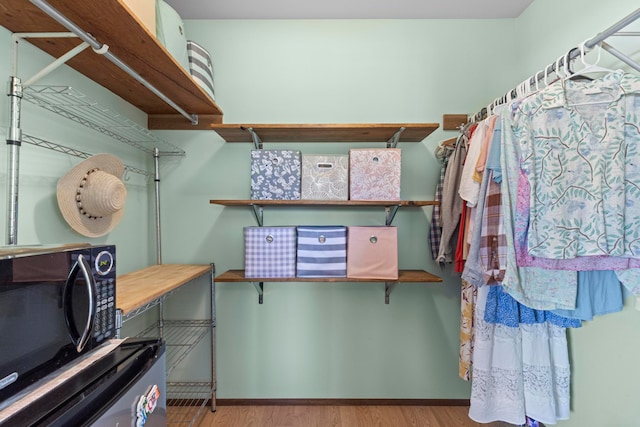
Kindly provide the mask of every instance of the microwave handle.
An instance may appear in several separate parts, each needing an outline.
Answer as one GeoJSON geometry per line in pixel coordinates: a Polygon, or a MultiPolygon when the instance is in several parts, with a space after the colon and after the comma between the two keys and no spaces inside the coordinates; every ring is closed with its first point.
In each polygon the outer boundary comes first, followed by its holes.
{"type": "Polygon", "coordinates": [[[81,352],[84,348],[90,337],[95,315],[96,299],[96,286],[94,278],[91,272],[91,268],[83,255],[79,254],[77,260],[72,269],[65,285],[63,299],[65,306],[65,315],[72,341],[76,348],[77,352],[81,352]],[[75,282],[77,275],[81,271],[85,279],[89,298],[89,310],[87,319],[84,330],[81,334],[77,332],[73,322],[72,305],[70,299],[71,293],[68,291],[75,282]]]}

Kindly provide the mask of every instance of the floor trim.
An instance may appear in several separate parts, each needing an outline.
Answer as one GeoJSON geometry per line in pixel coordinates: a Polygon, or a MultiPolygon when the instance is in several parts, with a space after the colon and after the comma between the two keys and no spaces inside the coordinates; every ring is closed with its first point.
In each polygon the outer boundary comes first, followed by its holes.
{"type": "Polygon", "coordinates": [[[436,406],[469,406],[471,402],[467,399],[216,399],[217,406],[315,406],[319,405],[334,406],[436,406]]]}

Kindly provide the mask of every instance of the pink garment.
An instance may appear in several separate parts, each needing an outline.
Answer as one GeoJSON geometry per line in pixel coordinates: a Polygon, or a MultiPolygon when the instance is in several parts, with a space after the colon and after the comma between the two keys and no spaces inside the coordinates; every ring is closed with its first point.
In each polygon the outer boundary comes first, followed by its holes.
{"type": "Polygon", "coordinates": [[[514,221],[515,225],[514,236],[516,251],[516,259],[518,267],[538,267],[553,270],[588,271],[595,270],[623,270],[635,268],[640,268],[640,259],[621,257],[599,256],[580,256],[570,259],[555,259],[536,257],[531,256],[527,250],[527,236],[530,207],[530,183],[525,173],[521,170],[519,170],[516,210],[514,214],[514,221]]]}

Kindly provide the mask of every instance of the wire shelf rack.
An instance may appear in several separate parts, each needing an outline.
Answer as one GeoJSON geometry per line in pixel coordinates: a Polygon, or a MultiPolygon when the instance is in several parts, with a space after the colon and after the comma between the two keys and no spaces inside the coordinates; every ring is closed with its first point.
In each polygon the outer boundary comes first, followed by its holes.
{"type": "Polygon", "coordinates": [[[138,336],[153,336],[155,337],[160,336],[166,342],[167,356],[167,367],[166,372],[168,377],[171,372],[193,349],[211,330],[213,323],[211,320],[164,320],[162,333],[160,333],[159,326],[159,322],[152,325],[141,332],[138,336]]]}
{"type": "MultiPolygon", "coordinates": [[[[85,159],[91,157],[92,154],[62,145],[58,144],[33,136],[23,133],[22,138],[22,142],[48,149],[65,154],[74,156],[85,159]]],[[[145,170],[126,165],[124,170],[147,176],[151,175],[145,170]]]]}
{"type": "Polygon", "coordinates": [[[184,156],[186,151],[158,137],[145,128],[125,117],[99,104],[91,98],[69,86],[34,86],[26,86],[23,90],[23,99],[99,132],[152,155],[156,147],[161,155],[184,156]]]}
{"type": "Polygon", "coordinates": [[[213,391],[211,383],[193,382],[169,382],[167,385],[167,426],[181,426],[191,427],[197,422],[212,397],[213,391]]]}

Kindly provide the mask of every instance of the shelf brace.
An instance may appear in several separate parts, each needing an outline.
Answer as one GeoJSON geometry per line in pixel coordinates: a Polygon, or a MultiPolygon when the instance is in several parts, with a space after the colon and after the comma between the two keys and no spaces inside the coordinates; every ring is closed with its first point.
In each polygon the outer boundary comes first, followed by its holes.
{"type": "Polygon", "coordinates": [[[263,149],[263,143],[259,136],[252,127],[250,127],[246,129],[250,134],[252,138],[255,148],[256,149],[263,149]]]}
{"type": "Polygon", "coordinates": [[[390,295],[393,290],[394,290],[398,283],[399,282],[385,282],[385,304],[389,304],[390,295]]]}
{"type": "Polygon", "coordinates": [[[254,286],[258,292],[259,296],[258,302],[260,303],[258,304],[263,304],[264,283],[265,282],[251,282],[254,286]]]}
{"type": "Polygon", "coordinates": [[[640,64],[632,59],[609,44],[604,41],[600,43],[601,47],[609,53],[636,70],[640,72],[640,64]]]}
{"type": "Polygon", "coordinates": [[[406,128],[404,127],[400,127],[398,131],[396,131],[394,135],[387,141],[387,148],[396,148],[398,141],[399,143],[400,136],[402,133],[406,128]]]}
{"type": "Polygon", "coordinates": [[[395,205],[391,206],[386,206],[385,209],[386,216],[386,220],[385,222],[386,226],[390,226],[391,225],[396,214],[400,206],[401,205],[395,205]]]}
{"type": "Polygon", "coordinates": [[[263,227],[263,210],[264,212],[263,206],[252,204],[253,211],[257,221],[259,227],[263,227]]]}

